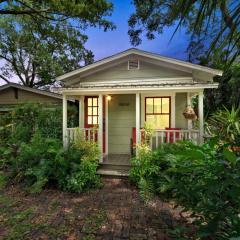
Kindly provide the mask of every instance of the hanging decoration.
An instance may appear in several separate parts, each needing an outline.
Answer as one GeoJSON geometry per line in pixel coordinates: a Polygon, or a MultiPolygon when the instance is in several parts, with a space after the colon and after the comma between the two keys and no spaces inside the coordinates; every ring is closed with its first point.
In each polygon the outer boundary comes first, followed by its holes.
{"type": "Polygon", "coordinates": [[[184,111],[183,114],[186,119],[191,120],[196,120],[197,118],[197,117],[196,113],[195,113],[193,108],[189,105],[188,105],[184,111]]]}

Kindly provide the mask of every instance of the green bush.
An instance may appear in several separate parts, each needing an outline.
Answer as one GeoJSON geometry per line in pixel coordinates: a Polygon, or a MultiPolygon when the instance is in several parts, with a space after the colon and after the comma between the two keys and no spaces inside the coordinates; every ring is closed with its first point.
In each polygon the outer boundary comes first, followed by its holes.
{"type": "MultiPolygon", "coordinates": [[[[62,137],[62,108],[60,105],[46,104],[33,104],[30,103],[26,104],[21,104],[12,109],[12,111],[4,115],[0,116],[0,143],[7,142],[16,144],[24,142],[28,142],[36,131],[40,132],[43,137],[61,139],[62,137]]],[[[68,124],[70,127],[77,126],[77,117],[78,119],[77,108],[73,105],[68,107],[68,124]]]]}
{"type": "Polygon", "coordinates": [[[72,192],[81,192],[91,188],[95,188],[100,186],[100,177],[96,173],[98,165],[99,153],[99,149],[97,144],[93,142],[88,142],[80,138],[76,142],[71,145],[66,151],[60,152],[56,158],[55,173],[56,179],[59,179],[58,185],[62,190],[72,192]]]}
{"type": "Polygon", "coordinates": [[[216,136],[219,141],[219,143],[228,144],[231,146],[240,146],[240,109],[235,109],[233,106],[231,110],[225,109],[216,111],[215,113],[211,115],[208,121],[209,125],[209,131],[211,135],[216,136]]]}
{"type": "Polygon", "coordinates": [[[21,144],[16,157],[11,159],[9,168],[10,174],[10,178],[14,182],[18,182],[24,185],[29,192],[34,193],[40,192],[44,187],[49,186],[57,187],[65,191],[77,192],[81,192],[93,187],[97,187],[100,186],[100,178],[96,173],[98,164],[97,163],[97,154],[93,157],[92,152],[86,150],[93,148],[94,150],[97,146],[93,143],[87,143],[79,148],[76,144],[71,146],[66,150],[62,148],[62,143],[60,140],[56,139],[42,137],[38,131],[33,136],[30,142],[21,144]]]}
{"type": "Polygon", "coordinates": [[[132,179],[137,181],[143,195],[149,196],[148,191],[175,200],[175,202],[183,206],[185,211],[191,211],[194,219],[194,223],[199,226],[198,237],[209,237],[221,239],[228,239],[231,237],[240,237],[240,158],[226,148],[219,150],[214,143],[211,141],[201,146],[197,146],[189,142],[163,145],[154,152],[149,151],[147,154],[145,149],[143,156],[141,150],[139,157],[133,160],[134,166],[130,173],[132,179]]]}
{"type": "MultiPolygon", "coordinates": [[[[40,133],[42,137],[47,138],[62,139],[62,111],[61,106],[57,105],[49,104],[21,104],[12,109],[12,111],[6,114],[0,116],[0,168],[6,167],[9,162],[12,158],[16,158],[20,146],[24,143],[29,143],[32,137],[36,132],[40,133]]],[[[73,105],[68,107],[68,124],[72,127],[76,125],[77,108],[73,105]]]]}
{"type": "Polygon", "coordinates": [[[154,194],[158,194],[168,199],[172,199],[183,207],[185,211],[191,211],[194,222],[198,228],[198,238],[210,237],[210,239],[236,239],[240,238],[240,154],[239,150],[240,142],[240,125],[239,110],[232,108],[230,112],[228,109],[221,110],[212,115],[209,121],[209,130],[213,137],[207,142],[201,146],[197,146],[190,142],[179,142],[175,144],[163,144],[157,150],[152,152],[147,145],[139,146],[139,153],[138,157],[132,159],[133,167],[130,172],[130,178],[135,181],[140,189],[141,194],[147,201],[154,194]]]}

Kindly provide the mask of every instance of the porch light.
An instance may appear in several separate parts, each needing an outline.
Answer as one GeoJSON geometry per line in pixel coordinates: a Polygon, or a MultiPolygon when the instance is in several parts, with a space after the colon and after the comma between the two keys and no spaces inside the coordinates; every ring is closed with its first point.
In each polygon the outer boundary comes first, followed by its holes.
{"type": "Polygon", "coordinates": [[[109,95],[106,97],[108,101],[111,101],[112,97],[109,95]]]}

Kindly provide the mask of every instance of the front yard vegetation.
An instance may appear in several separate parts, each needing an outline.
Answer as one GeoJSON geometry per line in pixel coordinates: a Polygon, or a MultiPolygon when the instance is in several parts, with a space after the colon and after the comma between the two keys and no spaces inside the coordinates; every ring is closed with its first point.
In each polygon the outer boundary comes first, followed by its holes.
{"type": "Polygon", "coordinates": [[[51,109],[38,105],[30,105],[17,107],[13,112],[2,117],[2,121],[0,133],[1,140],[0,143],[0,165],[1,169],[0,184],[4,185],[6,182],[13,183],[20,183],[28,192],[32,193],[41,192],[44,187],[52,187],[71,192],[81,192],[91,188],[100,187],[100,180],[96,173],[98,165],[97,161],[99,154],[98,146],[94,143],[90,142],[86,142],[80,137],[75,143],[70,145],[67,149],[63,149],[61,140],[62,135],[61,124],[61,111],[57,109],[51,109]]]}
{"type": "Polygon", "coordinates": [[[188,142],[181,142],[174,144],[161,145],[158,149],[152,152],[147,145],[139,146],[139,156],[131,160],[134,166],[131,170],[130,176],[133,181],[137,183],[141,194],[145,200],[149,200],[155,194],[170,200],[174,200],[176,204],[183,206],[183,212],[191,212],[192,221],[198,230],[195,237],[203,239],[236,239],[240,237],[240,156],[239,152],[240,140],[240,128],[239,111],[232,109],[232,111],[224,110],[218,112],[212,116],[209,128],[215,136],[200,147],[188,142]]]}

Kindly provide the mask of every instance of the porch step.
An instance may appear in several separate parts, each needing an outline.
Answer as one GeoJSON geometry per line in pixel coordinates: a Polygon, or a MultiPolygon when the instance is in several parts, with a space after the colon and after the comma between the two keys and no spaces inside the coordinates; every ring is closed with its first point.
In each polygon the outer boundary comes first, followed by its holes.
{"type": "Polygon", "coordinates": [[[131,165],[130,161],[128,162],[122,162],[124,163],[120,162],[108,161],[104,160],[104,161],[100,163],[100,165],[104,165],[105,166],[109,165],[114,166],[122,166],[131,167],[131,165]]]}
{"type": "Polygon", "coordinates": [[[128,164],[122,164],[110,163],[106,163],[104,162],[99,164],[99,168],[114,170],[128,170],[132,167],[131,166],[130,164],[126,165],[128,164]]]}
{"type": "Polygon", "coordinates": [[[120,170],[103,169],[101,169],[101,168],[97,170],[97,174],[105,176],[113,176],[124,177],[128,177],[129,175],[129,171],[127,170],[122,170],[118,169],[120,170]]]}
{"type": "Polygon", "coordinates": [[[121,165],[105,163],[101,163],[97,171],[97,173],[101,175],[114,176],[129,176],[129,169],[132,167],[129,165],[121,165]]]}

